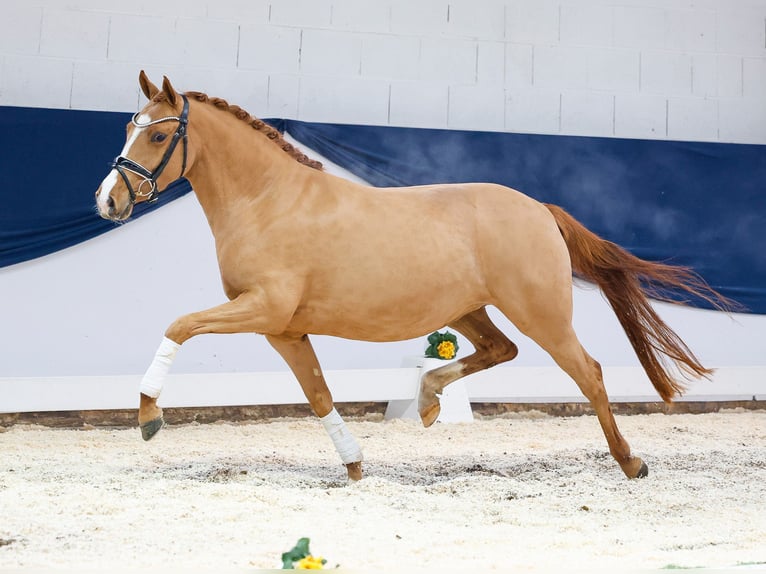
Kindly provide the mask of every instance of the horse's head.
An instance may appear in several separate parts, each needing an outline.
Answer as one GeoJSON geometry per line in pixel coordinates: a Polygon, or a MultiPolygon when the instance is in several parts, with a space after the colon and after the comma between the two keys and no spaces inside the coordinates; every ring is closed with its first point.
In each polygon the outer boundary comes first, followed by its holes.
{"type": "Polygon", "coordinates": [[[127,126],[127,140],[121,152],[112,163],[112,169],[103,181],[96,193],[97,208],[101,217],[115,221],[125,220],[131,215],[133,206],[137,203],[156,200],[160,191],[173,181],[183,176],[187,166],[188,157],[187,128],[189,106],[186,97],[177,93],[165,76],[161,90],[149,81],[142,70],[139,76],[140,87],[150,102],[140,111],[135,114],[127,126]]]}

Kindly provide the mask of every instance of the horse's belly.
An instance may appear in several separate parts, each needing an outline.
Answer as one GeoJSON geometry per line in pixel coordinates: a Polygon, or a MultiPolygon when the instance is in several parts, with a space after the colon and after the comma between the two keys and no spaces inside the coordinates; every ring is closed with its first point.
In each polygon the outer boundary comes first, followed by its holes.
{"type": "Polygon", "coordinates": [[[470,311],[483,306],[489,302],[489,296],[476,274],[461,277],[448,271],[443,275],[436,269],[426,274],[411,274],[408,278],[392,270],[387,280],[378,280],[368,283],[338,285],[336,293],[342,294],[318,293],[306,298],[296,311],[289,329],[305,333],[330,335],[344,338],[371,341],[396,341],[418,337],[441,328],[470,311]]]}

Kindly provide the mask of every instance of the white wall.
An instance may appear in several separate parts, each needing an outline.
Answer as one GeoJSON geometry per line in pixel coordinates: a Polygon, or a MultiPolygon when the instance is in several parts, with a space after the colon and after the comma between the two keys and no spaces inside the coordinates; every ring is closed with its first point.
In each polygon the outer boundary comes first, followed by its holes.
{"type": "Polygon", "coordinates": [[[138,106],[137,71],[145,67],[155,78],[165,73],[182,89],[197,89],[227,98],[257,115],[320,121],[630,137],[766,144],[766,1],[762,0],[405,0],[177,0],[165,2],[98,0],[0,0],[0,104],[133,111],[138,106]]]}
{"type": "MultiPolygon", "coordinates": [[[[194,89],[225,97],[255,114],[318,121],[766,144],[766,0],[627,0],[613,1],[569,0],[417,0],[175,0],[166,2],[98,0],[0,0],[0,105],[131,111],[141,106],[135,77],[143,67],[156,81],[167,73],[178,89],[194,89]]],[[[194,197],[188,197],[106,235],[47,257],[0,270],[0,377],[138,374],[146,367],[167,325],[178,315],[222,302],[211,236],[194,197]]],[[[706,363],[716,366],[766,364],[766,316],[734,316],[660,306],[661,312],[706,363]]],[[[259,336],[200,337],[187,342],[174,367],[176,373],[284,370],[284,364],[259,336]]],[[[605,365],[638,364],[612,313],[596,291],[576,290],[576,326],[588,350],[605,365]]],[[[320,338],[314,343],[326,369],[399,367],[403,355],[421,353],[423,340],[383,345],[320,338]]],[[[505,326],[521,346],[520,365],[550,365],[544,353],[505,326]]]]}

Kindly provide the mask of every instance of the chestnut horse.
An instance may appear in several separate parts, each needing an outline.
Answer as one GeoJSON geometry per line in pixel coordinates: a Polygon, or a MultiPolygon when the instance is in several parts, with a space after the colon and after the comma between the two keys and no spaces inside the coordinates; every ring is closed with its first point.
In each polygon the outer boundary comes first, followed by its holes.
{"type": "Polygon", "coordinates": [[[426,427],[440,414],[439,395],[454,380],[515,358],[518,348],[490,320],[484,307],[494,305],[523,333],[538,343],[577,384],[596,412],[612,455],[629,478],[647,476],[647,465],[633,454],[618,430],[608,400],[599,363],[584,350],[573,329],[572,273],[598,285],[612,306],[646,372],[662,399],[668,402],[684,388],[674,376],[699,377],[711,374],[656,313],[646,297],[653,287],[674,287],[706,299],[721,309],[727,302],[689,269],[644,261],[590,232],[559,207],[543,204],[510,188],[485,182],[384,189],[363,186],[329,174],[283,139],[276,130],[225,101],[194,92],[178,94],[166,77],[160,89],[141,72],[138,83],[149,102],[127,126],[127,142],[95,195],[100,216],[117,222],[129,218],[135,203],[152,200],[170,182],[184,175],[189,180],[213,231],[223,287],[229,302],[180,317],[170,325],[141,383],[138,422],[147,441],[164,425],[157,399],[177,349],[191,337],[205,333],[259,332],[280,353],[298,380],[314,413],[322,420],[352,480],[362,478],[361,450],[338,413],[307,335],[320,334],[367,341],[393,341],[420,337],[446,325],[465,336],[476,350],[473,354],[425,374],[419,398],[419,414],[426,427]]]}

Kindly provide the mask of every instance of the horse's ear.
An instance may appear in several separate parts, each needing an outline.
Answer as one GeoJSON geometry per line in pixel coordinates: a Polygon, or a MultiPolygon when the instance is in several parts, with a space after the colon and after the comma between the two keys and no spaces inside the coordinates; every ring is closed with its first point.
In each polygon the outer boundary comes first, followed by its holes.
{"type": "Polygon", "coordinates": [[[171,84],[168,78],[164,75],[163,80],[162,90],[167,97],[168,102],[172,105],[175,106],[178,99],[178,94],[171,84]]]}
{"type": "Polygon", "coordinates": [[[150,100],[159,92],[159,88],[152,83],[148,78],[144,70],[141,70],[139,76],[139,84],[144,95],[150,100]]]}

